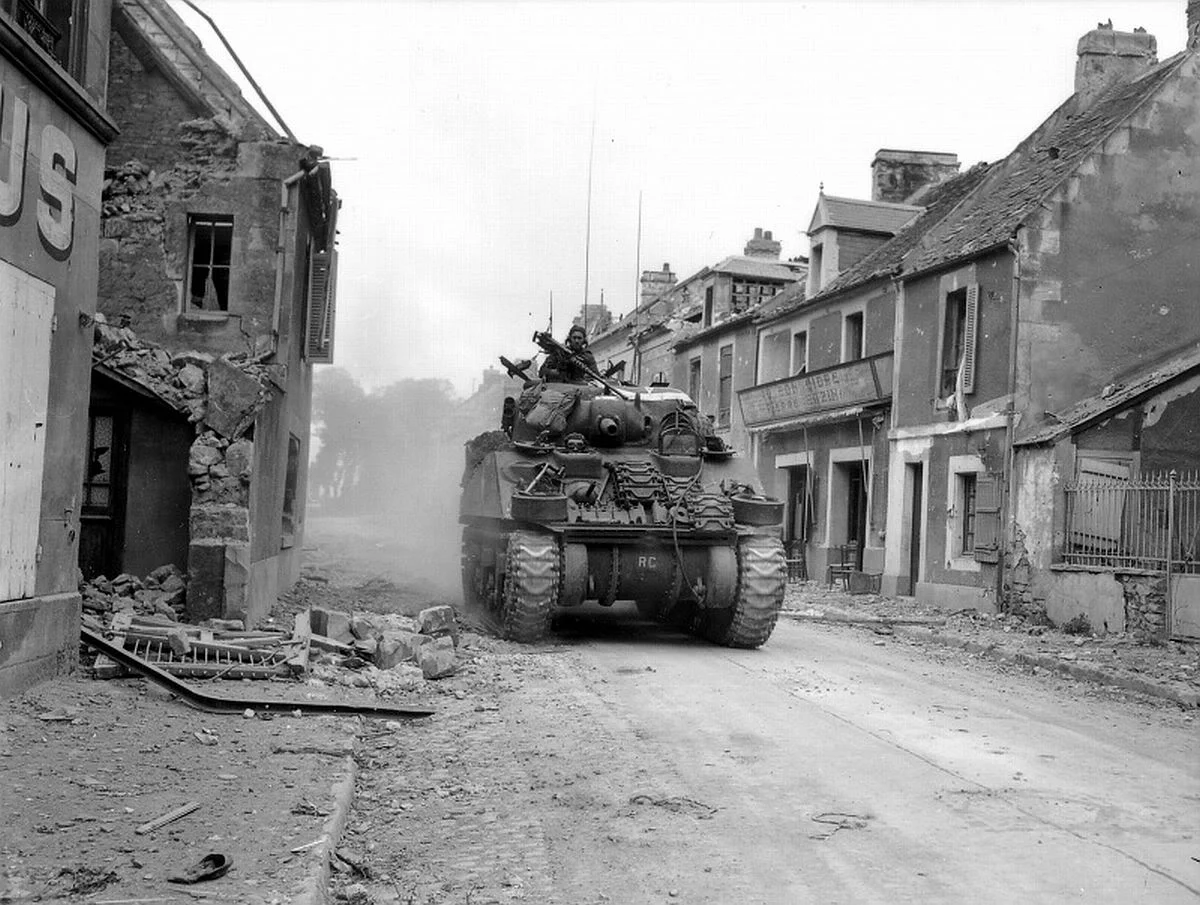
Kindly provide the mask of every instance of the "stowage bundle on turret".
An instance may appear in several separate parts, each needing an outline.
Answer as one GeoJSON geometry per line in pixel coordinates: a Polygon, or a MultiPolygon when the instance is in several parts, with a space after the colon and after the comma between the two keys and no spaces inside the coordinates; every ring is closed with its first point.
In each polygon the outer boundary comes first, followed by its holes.
{"type": "Polygon", "coordinates": [[[786,581],[786,563],[780,537],[783,503],[760,495],[753,466],[725,445],[686,394],[668,387],[639,387],[603,378],[590,356],[557,344],[548,334],[535,334],[535,341],[550,355],[539,373],[560,378],[579,372],[580,380],[532,378],[529,362],[500,361],[523,386],[506,399],[499,431],[482,435],[468,444],[460,513],[463,530],[463,585],[466,602],[493,610],[506,637],[529,643],[545,636],[554,612],[590,601],[609,606],[619,600],[634,601],[645,616],[682,626],[714,642],[733,647],[758,647],[769,638],[777,619],[786,581]]]}

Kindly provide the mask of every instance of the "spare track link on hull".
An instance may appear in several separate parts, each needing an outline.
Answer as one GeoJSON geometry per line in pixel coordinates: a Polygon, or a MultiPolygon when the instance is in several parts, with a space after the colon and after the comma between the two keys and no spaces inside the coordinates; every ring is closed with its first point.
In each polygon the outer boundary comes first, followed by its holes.
{"type": "Polygon", "coordinates": [[[786,587],[786,560],[781,540],[772,537],[752,536],[741,539],[737,548],[738,576],[736,595],[732,607],[712,610],[707,613],[706,638],[716,643],[735,648],[757,648],[768,640],[776,623],[786,587]]]}
{"type": "Polygon", "coordinates": [[[547,633],[558,595],[561,570],[561,560],[558,540],[553,534],[527,531],[515,531],[508,537],[506,568],[501,615],[504,638],[522,643],[530,643],[542,640],[547,633]]]}

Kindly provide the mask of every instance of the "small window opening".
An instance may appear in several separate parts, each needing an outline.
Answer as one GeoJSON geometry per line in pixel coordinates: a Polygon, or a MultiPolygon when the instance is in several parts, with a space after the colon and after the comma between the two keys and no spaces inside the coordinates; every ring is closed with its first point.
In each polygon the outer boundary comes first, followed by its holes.
{"type": "Polygon", "coordinates": [[[229,292],[233,229],[233,218],[222,216],[192,215],[189,219],[188,311],[225,312],[229,311],[229,292]]]}

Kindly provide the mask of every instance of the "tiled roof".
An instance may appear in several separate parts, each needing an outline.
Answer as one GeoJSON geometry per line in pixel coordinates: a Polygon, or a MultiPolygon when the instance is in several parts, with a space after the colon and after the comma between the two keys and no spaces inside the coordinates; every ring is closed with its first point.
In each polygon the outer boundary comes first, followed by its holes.
{"type": "Polygon", "coordinates": [[[877,279],[895,276],[905,256],[923,236],[954,209],[984,178],[990,170],[990,165],[983,163],[929,188],[923,196],[928,206],[918,209],[922,212],[895,236],[837,277],[811,297],[806,297],[804,284],[796,284],[786,288],[760,309],[759,320],[764,321],[783,316],[796,309],[877,279]]]}
{"type": "Polygon", "coordinates": [[[1026,434],[1015,441],[1015,445],[1034,445],[1053,442],[1109,413],[1132,404],[1141,397],[1151,394],[1166,383],[1191,372],[1200,375],[1200,344],[1197,345],[1106,387],[1099,393],[1080,402],[1059,414],[1047,413],[1048,423],[1035,426],[1026,434]]]}
{"type": "Polygon", "coordinates": [[[919,245],[910,251],[903,264],[906,274],[926,270],[1007,242],[1027,216],[1080,165],[1087,155],[1160,88],[1186,57],[1186,51],[1162,63],[1132,82],[1125,83],[1102,96],[1081,112],[1075,112],[1079,101],[1073,95],[1005,159],[994,166],[968,199],[924,235],[919,245]]]}
{"type": "Polygon", "coordinates": [[[806,265],[766,258],[742,256],[730,256],[706,269],[710,272],[755,278],[793,281],[802,277],[806,271],[806,265]]]}
{"type": "Polygon", "coordinates": [[[912,205],[828,196],[821,193],[809,229],[810,233],[824,227],[831,227],[877,233],[894,234],[921,212],[921,207],[912,205]]]}
{"type": "Polygon", "coordinates": [[[826,296],[879,277],[895,274],[906,254],[930,231],[953,211],[956,206],[979,185],[994,165],[981,163],[970,169],[930,188],[924,196],[926,203],[920,215],[894,237],[826,285],[814,298],[826,296]]]}

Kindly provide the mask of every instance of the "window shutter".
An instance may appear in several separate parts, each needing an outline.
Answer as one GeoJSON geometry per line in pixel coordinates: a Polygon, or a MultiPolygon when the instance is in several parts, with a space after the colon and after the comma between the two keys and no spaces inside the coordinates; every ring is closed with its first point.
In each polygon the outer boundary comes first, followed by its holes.
{"type": "Polygon", "coordinates": [[[975,392],[976,354],[977,346],[979,297],[979,284],[970,284],[967,289],[964,317],[962,375],[963,394],[970,394],[975,392]]]}
{"type": "Polygon", "coordinates": [[[333,337],[336,279],[336,250],[331,246],[329,250],[312,252],[310,256],[305,336],[305,358],[312,363],[333,363],[333,337]]]}
{"type": "Polygon", "coordinates": [[[999,558],[1001,481],[997,475],[978,474],[976,480],[975,536],[974,556],[975,560],[982,563],[997,563],[999,558]]]}

